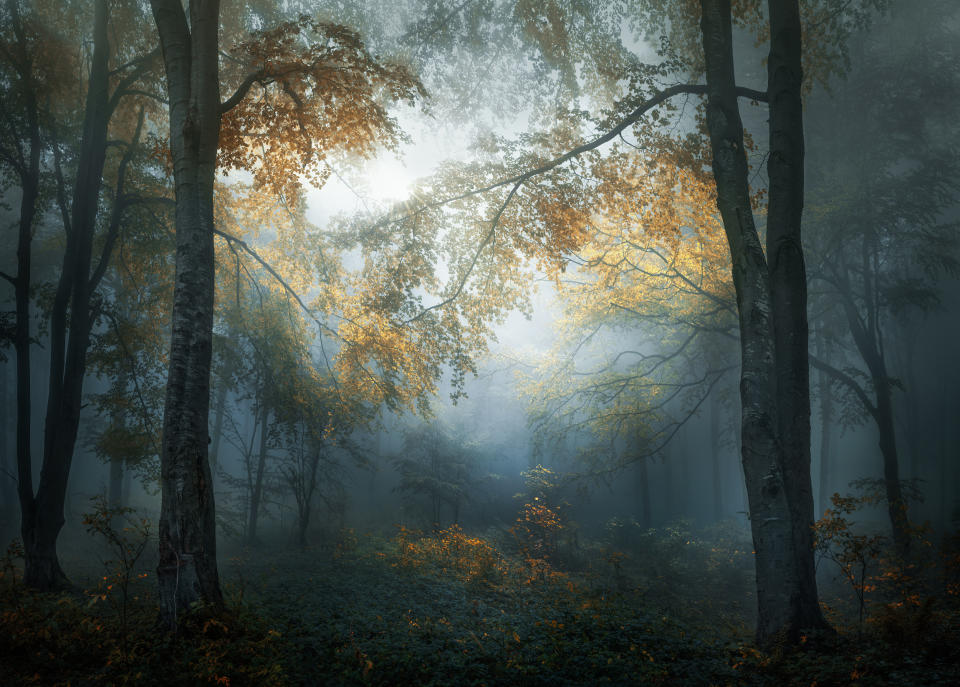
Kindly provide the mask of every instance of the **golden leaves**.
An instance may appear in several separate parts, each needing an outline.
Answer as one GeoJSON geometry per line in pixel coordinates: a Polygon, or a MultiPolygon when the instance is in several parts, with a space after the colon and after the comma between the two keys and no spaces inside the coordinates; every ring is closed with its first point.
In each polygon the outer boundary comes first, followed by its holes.
{"type": "Polygon", "coordinates": [[[251,39],[240,43],[231,51],[235,83],[251,89],[222,119],[219,165],[224,169],[246,170],[253,175],[254,183],[297,203],[302,178],[318,188],[325,183],[331,172],[325,163],[330,156],[369,156],[380,146],[395,148],[403,134],[385,107],[390,101],[412,104],[426,96],[420,83],[405,66],[378,59],[367,52],[358,34],[345,26],[302,18],[253,35],[251,39]]]}

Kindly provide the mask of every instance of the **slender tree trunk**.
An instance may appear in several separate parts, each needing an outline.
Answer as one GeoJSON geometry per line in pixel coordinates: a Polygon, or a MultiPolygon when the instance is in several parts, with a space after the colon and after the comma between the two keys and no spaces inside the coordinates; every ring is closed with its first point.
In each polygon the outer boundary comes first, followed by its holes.
{"type": "Polygon", "coordinates": [[[11,463],[9,423],[10,414],[8,410],[8,374],[7,361],[0,361],[0,537],[8,537],[7,526],[13,523],[15,518],[16,485],[15,468],[11,463]]]}
{"type": "Polygon", "coordinates": [[[158,585],[161,620],[168,627],[175,630],[179,613],[187,611],[197,601],[219,610],[223,606],[216,560],[215,508],[207,450],[214,300],[213,193],[221,112],[218,65],[219,2],[215,0],[193,0],[189,5],[189,23],[180,0],[150,0],[164,57],[169,108],[170,136],[176,199],[176,268],[171,341],[161,449],[161,482],[162,500],[159,527],[158,585]]]}
{"type": "Polygon", "coordinates": [[[680,510],[679,514],[682,519],[689,519],[692,517],[691,510],[691,487],[690,464],[691,460],[690,451],[690,439],[685,432],[681,431],[677,438],[682,438],[679,448],[680,477],[677,497],[677,501],[680,510]]]}
{"type": "Polygon", "coordinates": [[[261,410],[260,421],[260,442],[258,460],[251,492],[250,509],[248,515],[247,538],[250,545],[257,544],[257,529],[259,512],[262,499],[263,485],[267,456],[268,438],[269,408],[265,405],[261,410]]]}
{"type": "Polygon", "coordinates": [[[33,536],[36,508],[33,483],[31,433],[31,370],[30,299],[32,261],[31,256],[34,220],[36,215],[40,186],[41,137],[37,93],[32,73],[33,66],[19,12],[19,4],[10,0],[8,6],[17,43],[13,48],[16,52],[15,58],[19,79],[18,85],[23,91],[26,134],[23,138],[29,140],[29,156],[18,167],[21,192],[17,245],[17,275],[12,279],[15,295],[15,315],[14,348],[16,359],[16,439],[17,489],[20,507],[22,541],[27,542],[33,536]]]}
{"type": "Polygon", "coordinates": [[[730,247],[739,318],[741,351],[742,457],[754,544],[758,602],[757,641],[766,646],[779,637],[796,642],[802,630],[827,626],[820,611],[813,569],[812,524],[812,492],[809,473],[809,404],[807,372],[796,367],[806,359],[805,281],[805,277],[799,240],[799,215],[802,205],[802,122],[800,118],[800,28],[797,2],[770,2],[771,44],[768,97],[771,111],[769,251],[774,262],[769,271],[751,210],[742,123],[736,98],[729,0],[702,0],[702,27],[708,90],[707,122],[710,134],[719,208],[730,247]]]}
{"type": "Polygon", "coordinates": [[[210,456],[211,474],[215,476],[219,458],[219,452],[222,436],[226,402],[227,390],[227,385],[223,379],[218,386],[215,401],[215,417],[213,430],[211,440],[210,456]]]}
{"type": "Polygon", "coordinates": [[[718,395],[714,390],[711,394],[710,415],[710,447],[712,462],[713,519],[716,523],[723,519],[723,498],[721,462],[722,454],[721,447],[720,424],[721,407],[718,395]]]}
{"type": "MultiPolygon", "coordinates": [[[[110,457],[109,470],[108,504],[110,508],[115,509],[124,506],[123,492],[124,466],[124,456],[118,453],[113,453],[110,457]]],[[[111,423],[113,427],[121,428],[125,425],[124,411],[116,407],[112,412],[111,423]]],[[[116,387],[122,395],[127,391],[128,381],[128,375],[127,371],[121,371],[118,375],[116,387]]]]}
{"type": "Polygon", "coordinates": [[[636,465],[636,482],[637,498],[641,504],[641,516],[640,525],[644,531],[648,530],[651,526],[651,511],[649,481],[647,459],[644,457],[639,460],[636,465]]]}
{"type": "Polygon", "coordinates": [[[907,504],[902,492],[899,474],[899,463],[892,403],[892,391],[888,378],[885,376],[880,379],[873,379],[877,397],[876,418],[879,431],[879,444],[883,460],[885,490],[889,516],[896,546],[899,552],[904,555],[909,552],[910,540],[907,512],[907,504]]]}
{"type": "MultiPolygon", "coordinates": [[[[826,372],[821,369],[818,373],[818,390],[820,402],[820,414],[821,426],[819,456],[819,510],[821,514],[829,506],[831,496],[830,487],[831,473],[830,468],[833,406],[830,380],[826,372]]],[[[828,357],[823,332],[819,331],[817,336],[818,354],[819,359],[826,361],[828,357]]]]}
{"type": "Polygon", "coordinates": [[[664,469],[664,486],[663,493],[665,496],[664,511],[663,515],[664,521],[672,521],[677,514],[674,493],[673,464],[673,458],[672,454],[675,453],[669,444],[665,448],[661,457],[664,469]]]}
{"type": "Polygon", "coordinates": [[[908,554],[910,539],[908,532],[907,505],[903,497],[899,473],[899,460],[896,439],[891,380],[888,372],[884,350],[884,343],[879,321],[877,283],[870,276],[871,266],[871,239],[865,236],[862,247],[862,268],[864,298],[866,316],[862,317],[853,298],[848,276],[843,284],[842,302],[851,334],[858,351],[869,372],[876,405],[871,405],[864,391],[860,396],[865,409],[873,418],[878,430],[880,451],[883,463],[884,483],[890,521],[895,544],[902,555],[908,554]]]}
{"type": "Polygon", "coordinates": [[[307,543],[306,535],[308,530],[311,512],[312,500],[317,484],[317,472],[320,460],[320,453],[318,451],[309,457],[309,472],[301,500],[298,527],[298,539],[300,547],[306,547],[307,543]]]}

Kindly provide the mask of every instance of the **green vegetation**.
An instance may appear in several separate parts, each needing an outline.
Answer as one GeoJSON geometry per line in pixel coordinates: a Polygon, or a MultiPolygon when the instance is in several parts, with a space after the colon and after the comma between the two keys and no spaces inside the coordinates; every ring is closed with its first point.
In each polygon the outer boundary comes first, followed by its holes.
{"type": "MultiPolygon", "coordinates": [[[[746,531],[729,521],[695,532],[684,522],[646,531],[632,521],[610,520],[603,536],[550,559],[533,557],[530,547],[509,532],[491,530],[477,537],[456,526],[426,534],[399,526],[390,536],[344,530],[328,545],[288,551],[244,548],[222,564],[228,613],[214,618],[197,607],[175,635],[156,636],[157,609],[149,564],[123,554],[144,540],[140,520],[117,530],[125,513],[113,514],[101,502],[87,520],[116,553],[99,579],[91,577],[83,593],[56,595],[27,592],[20,580],[19,551],[13,546],[3,559],[0,602],[0,653],[4,654],[4,684],[439,685],[502,685],[655,684],[726,685],[947,684],[960,679],[960,583],[960,556],[955,549],[913,582],[914,594],[902,598],[903,580],[879,563],[865,574],[870,587],[862,629],[857,620],[858,598],[840,583],[825,590],[827,611],[839,634],[805,638],[799,647],[761,653],[752,647],[752,557],[746,531]]],[[[839,536],[852,525],[839,512],[828,531],[838,545],[861,540],[839,536]]]]}

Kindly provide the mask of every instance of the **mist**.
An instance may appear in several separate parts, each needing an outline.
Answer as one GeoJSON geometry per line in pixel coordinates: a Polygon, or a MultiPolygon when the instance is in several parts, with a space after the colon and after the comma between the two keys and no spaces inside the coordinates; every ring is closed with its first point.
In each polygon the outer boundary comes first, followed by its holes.
{"type": "Polygon", "coordinates": [[[404,2],[389,11],[376,3],[134,3],[99,0],[89,6],[12,2],[0,10],[0,217],[0,657],[2,684],[595,685],[930,684],[960,680],[960,424],[960,365],[954,349],[960,336],[960,7],[946,0],[781,3],[673,2],[404,2]]]}

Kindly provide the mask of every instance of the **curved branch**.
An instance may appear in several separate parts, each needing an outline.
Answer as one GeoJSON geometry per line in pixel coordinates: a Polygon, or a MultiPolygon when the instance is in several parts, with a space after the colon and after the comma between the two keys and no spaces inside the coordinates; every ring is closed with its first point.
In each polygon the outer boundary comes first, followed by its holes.
{"type": "MultiPolygon", "coordinates": [[[[677,84],[657,93],[642,103],[608,132],[563,154],[533,169],[463,193],[422,205],[414,212],[401,217],[388,217],[375,224],[371,228],[381,228],[392,222],[410,218],[426,210],[435,208],[513,184],[519,186],[532,178],[543,174],[585,153],[600,147],[617,137],[626,129],[637,121],[647,112],[675,96],[684,94],[705,95],[708,91],[706,85],[690,84],[677,84]]],[[[767,93],[743,87],[736,87],[737,96],[763,102],[767,101],[767,93]]]]}
{"type": "MultiPolygon", "coordinates": [[[[461,279],[453,295],[434,305],[428,307],[403,323],[408,324],[421,318],[428,312],[446,306],[460,295],[480,255],[492,238],[501,216],[518,189],[527,181],[545,173],[585,153],[600,147],[618,136],[650,110],[677,95],[686,94],[706,95],[706,85],[688,84],[679,84],[663,90],[646,100],[612,129],[605,134],[589,142],[574,148],[540,166],[522,173],[467,192],[422,205],[413,212],[399,217],[388,217],[372,225],[372,229],[381,228],[393,222],[413,218],[425,211],[511,185],[513,186],[506,199],[495,216],[490,229],[478,248],[468,269],[461,279]]],[[[736,87],[737,96],[765,102],[767,98],[766,93],[742,87],[736,87]]]]}
{"type": "Polygon", "coordinates": [[[243,99],[254,84],[264,81],[267,76],[267,69],[260,69],[248,75],[229,98],[221,104],[221,114],[224,114],[238,105],[243,99]]]}
{"type": "Polygon", "coordinates": [[[863,388],[849,375],[834,367],[810,353],[809,360],[811,366],[823,372],[852,391],[867,411],[876,419],[877,417],[877,408],[870,400],[863,388]]]}

